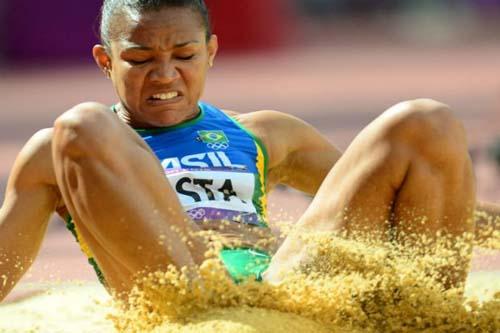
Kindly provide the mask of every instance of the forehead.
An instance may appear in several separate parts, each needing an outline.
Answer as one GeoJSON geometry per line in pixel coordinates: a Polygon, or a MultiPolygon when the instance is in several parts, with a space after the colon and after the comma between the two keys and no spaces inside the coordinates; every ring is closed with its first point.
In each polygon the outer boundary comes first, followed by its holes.
{"type": "Polygon", "coordinates": [[[116,19],[124,20],[121,31],[119,41],[125,42],[129,41],[134,43],[146,45],[153,44],[159,41],[166,43],[178,42],[186,38],[190,39],[197,38],[204,35],[204,28],[199,14],[190,8],[175,7],[173,8],[165,8],[158,10],[144,11],[140,12],[132,10],[127,10],[125,15],[116,19]]]}

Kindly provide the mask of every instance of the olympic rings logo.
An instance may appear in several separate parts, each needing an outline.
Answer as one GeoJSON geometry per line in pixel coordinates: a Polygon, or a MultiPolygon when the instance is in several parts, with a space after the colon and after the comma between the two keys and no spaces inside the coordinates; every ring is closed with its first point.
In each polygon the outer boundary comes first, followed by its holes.
{"type": "Polygon", "coordinates": [[[208,142],[207,147],[214,150],[224,150],[228,148],[230,146],[226,143],[209,143],[208,142]]]}
{"type": "Polygon", "coordinates": [[[189,217],[194,220],[199,220],[203,219],[206,215],[206,213],[205,209],[198,209],[196,210],[192,210],[188,212],[189,217]]]}
{"type": "Polygon", "coordinates": [[[210,131],[203,130],[198,132],[198,140],[206,144],[209,149],[216,150],[224,150],[229,148],[229,141],[224,132],[220,130],[216,130],[210,131]]]}

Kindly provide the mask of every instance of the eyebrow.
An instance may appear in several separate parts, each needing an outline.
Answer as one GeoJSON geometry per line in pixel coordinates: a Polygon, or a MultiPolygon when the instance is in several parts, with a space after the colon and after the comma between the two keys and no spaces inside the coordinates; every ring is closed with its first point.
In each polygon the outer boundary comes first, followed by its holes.
{"type": "MultiPolygon", "coordinates": [[[[127,51],[135,50],[142,51],[150,51],[153,49],[150,47],[133,44],[131,45],[134,45],[125,49],[127,51]]],[[[189,41],[184,42],[176,44],[175,44],[173,48],[181,48],[189,45],[190,44],[198,44],[201,42],[197,40],[191,40],[189,41]]]]}

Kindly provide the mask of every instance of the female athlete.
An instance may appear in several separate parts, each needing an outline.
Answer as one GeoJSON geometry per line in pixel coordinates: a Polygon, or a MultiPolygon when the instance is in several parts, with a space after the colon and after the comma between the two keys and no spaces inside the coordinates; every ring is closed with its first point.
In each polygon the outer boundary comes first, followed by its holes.
{"type": "MultiPolygon", "coordinates": [[[[111,107],[93,101],[76,105],[55,120],[53,128],[41,130],[32,137],[20,153],[11,172],[4,202],[0,211],[0,240],[1,266],[0,300],[4,298],[32,263],[39,249],[51,216],[55,211],[64,218],[107,287],[116,291],[127,291],[132,287],[137,273],[155,271],[173,265],[177,267],[196,266],[203,260],[207,245],[195,234],[201,230],[213,229],[228,243],[219,255],[230,275],[236,279],[250,275],[275,282],[301,262],[306,254],[304,243],[290,235],[276,252],[257,245],[269,230],[266,221],[266,194],[277,184],[285,184],[315,197],[297,225],[310,230],[351,232],[365,230],[399,240],[403,235],[422,234],[435,235],[438,231],[457,236],[474,231],[473,214],[476,204],[474,179],[463,128],[447,105],[428,99],[406,101],[391,107],[360,132],[343,155],[313,127],[301,120],[282,112],[265,110],[243,114],[218,108],[200,101],[207,74],[214,63],[218,47],[217,37],[212,33],[204,0],[105,0],[102,11],[101,32],[102,43],[92,49],[96,63],[113,84],[119,101],[111,107]]],[[[467,267],[463,267],[458,282],[463,281],[467,267]]]]}

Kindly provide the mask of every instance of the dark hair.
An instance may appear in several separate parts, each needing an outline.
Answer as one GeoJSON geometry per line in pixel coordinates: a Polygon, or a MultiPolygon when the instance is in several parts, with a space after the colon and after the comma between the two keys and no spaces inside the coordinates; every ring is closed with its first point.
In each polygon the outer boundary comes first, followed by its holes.
{"type": "Polygon", "coordinates": [[[100,36],[102,44],[108,48],[110,47],[110,41],[116,38],[122,28],[115,19],[116,16],[123,14],[125,9],[130,9],[139,12],[159,10],[166,7],[176,7],[191,8],[194,12],[199,14],[202,20],[202,23],[206,31],[206,37],[208,41],[212,33],[211,28],[210,19],[207,7],[204,0],[104,0],[101,10],[100,36]]]}

